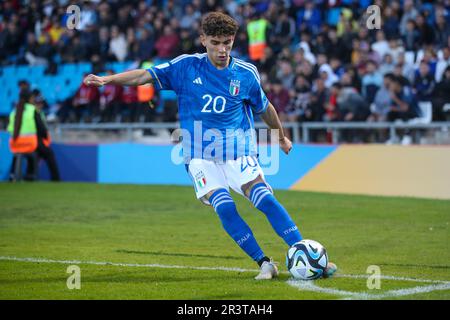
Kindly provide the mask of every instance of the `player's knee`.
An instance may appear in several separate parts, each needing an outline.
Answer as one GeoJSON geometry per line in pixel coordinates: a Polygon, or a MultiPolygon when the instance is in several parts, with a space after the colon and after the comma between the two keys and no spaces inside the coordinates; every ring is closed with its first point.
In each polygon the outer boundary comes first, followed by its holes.
{"type": "Polygon", "coordinates": [[[217,189],[219,190],[212,191],[212,193],[208,198],[209,202],[214,209],[217,213],[222,213],[228,212],[233,208],[235,208],[235,204],[229,192],[225,189],[217,189]]]}
{"type": "Polygon", "coordinates": [[[257,178],[243,185],[242,185],[241,189],[246,196],[249,197],[251,192],[251,191],[255,185],[260,183],[264,183],[264,181],[261,176],[260,174],[257,178]]]}
{"type": "Polygon", "coordinates": [[[258,183],[254,185],[252,189],[250,190],[249,197],[250,200],[256,208],[260,209],[261,205],[266,203],[268,202],[272,202],[276,201],[276,200],[272,194],[271,190],[268,187],[263,181],[262,183],[258,183]]]}

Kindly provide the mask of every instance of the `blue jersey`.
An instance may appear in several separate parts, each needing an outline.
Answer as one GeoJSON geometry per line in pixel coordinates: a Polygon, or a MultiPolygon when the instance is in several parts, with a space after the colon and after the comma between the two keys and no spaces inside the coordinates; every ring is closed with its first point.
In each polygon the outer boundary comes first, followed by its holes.
{"type": "Polygon", "coordinates": [[[269,102],[261,86],[258,71],[254,65],[232,57],[227,68],[220,70],[213,66],[205,52],[204,54],[182,55],[175,58],[169,62],[158,65],[148,69],[154,80],[153,84],[157,90],[174,90],[178,96],[179,117],[182,134],[183,157],[186,163],[195,158],[219,161],[235,159],[244,155],[257,155],[256,137],[254,127],[253,113],[259,114],[265,112],[268,106],[269,102]]]}

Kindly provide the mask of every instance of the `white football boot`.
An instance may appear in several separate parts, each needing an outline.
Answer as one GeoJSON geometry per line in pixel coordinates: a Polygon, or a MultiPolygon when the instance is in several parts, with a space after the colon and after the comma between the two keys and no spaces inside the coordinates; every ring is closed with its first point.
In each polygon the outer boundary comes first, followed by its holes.
{"type": "Polygon", "coordinates": [[[275,263],[271,260],[269,261],[264,261],[261,266],[260,269],[260,273],[254,278],[257,280],[267,280],[272,279],[277,277],[279,273],[278,269],[275,263]]]}

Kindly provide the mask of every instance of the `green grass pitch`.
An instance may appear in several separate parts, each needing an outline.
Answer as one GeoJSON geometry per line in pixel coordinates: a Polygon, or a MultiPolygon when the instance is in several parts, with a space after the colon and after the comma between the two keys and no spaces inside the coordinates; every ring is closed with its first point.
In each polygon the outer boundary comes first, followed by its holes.
{"type": "Polygon", "coordinates": [[[290,281],[284,264],[287,247],[272,229],[263,214],[253,208],[247,200],[235,194],[238,210],[250,226],[266,254],[278,261],[281,272],[280,278],[270,281],[254,281],[257,265],[246,256],[223,230],[214,211],[196,201],[192,187],[85,184],[18,183],[14,184],[0,183],[0,299],[265,299],[450,299],[450,256],[449,243],[450,201],[346,195],[288,191],[276,191],[277,197],[296,221],[304,238],[319,240],[327,249],[330,259],[339,266],[338,277],[310,282],[290,281]],[[69,290],[67,286],[67,268],[74,263],[80,267],[81,289],[69,290]],[[367,268],[370,264],[379,266],[382,275],[379,289],[367,289],[367,268]],[[238,268],[246,270],[234,270],[225,268],[238,268]]]}

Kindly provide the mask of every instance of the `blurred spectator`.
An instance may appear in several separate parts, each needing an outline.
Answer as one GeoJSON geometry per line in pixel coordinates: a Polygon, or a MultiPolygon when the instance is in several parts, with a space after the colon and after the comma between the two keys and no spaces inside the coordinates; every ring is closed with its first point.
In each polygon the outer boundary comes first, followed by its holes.
{"type": "Polygon", "coordinates": [[[296,29],[295,26],[295,21],[289,16],[287,12],[283,10],[280,15],[276,22],[272,31],[269,38],[270,46],[275,53],[277,53],[281,51],[283,47],[289,46],[292,42],[294,38],[296,29]]]}
{"type": "Polygon", "coordinates": [[[411,19],[407,21],[405,31],[403,32],[403,36],[402,38],[405,45],[405,50],[408,51],[415,51],[420,45],[421,35],[419,31],[416,27],[416,25],[415,21],[411,19]]]}
{"type": "Polygon", "coordinates": [[[394,63],[396,63],[398,61],[399,55],[403,54],[405,50],[402,44],[400,39],[395,37],[391,37],[391,38],[389,41],[389,48],[388,52],[392,57],[394,63]]]}
{"type": "Polygon", "coordinates": [[[20,29],[18,28],[17,24],[12,21],[7,23],[5,28],[0,31],[0,56],[1,60],[6,59],[10,59],[19,53],[19,49],[23,43],[23,36],[20,29]]]}
{"type": "Polygon", "coordinates": [[[405,0],[403,6],[403,14],[400,22],[399,29],[401,35],[405,37],[408,27],[407,25],[409,21],[414,21],[418,13],[418,12],[414,6],[414,1],[412,0],[405,0]]]}
{"type": "Polygon", "coordinates": [[[346,47],[342,39],[343,38],[338,37],[336,28],[332,27],[331,26],[328,30],[327,36],[327,53],[331,53],[341,60],[343,64],[349,63],[350,61],[350,52],[348,48],[346,48],[346,47]]]}
{"type": "Polygon", "coordinates": [[[304,116],[304,121],[323,121],[325,113],[325,105],[329,96],[329,92],[325,85],[323,80],[318,77],[315,81],[312,92],[310,95],[310,100],[306,109],[304,116]]]}
{"type": "Polygon", "coordinates": [[[50,35],[48,33],[44,33],[42,37],[43,37],[43,41],[42,42],[36,49],[36,57],[41,58],[48,63],[52,62],[54,57],[55,51],[50,35]]]}
{"type": "Polygon", "coordinates": [[[312,33],[316,34],[320,31],[322,20],[322,16],[320,11],[315,6],[314,2],[310,1],[307,1],[303,9],[302,7],[297,13],[297,24],[298,28],[302,29],[306,29],[312,33]]]}
{"type": "Polygon", "coordinates": [[[398,60],[395,68],[400,68],[400,73],[398,73],[407,79],[410,84],[414,81],[414,73],[415,75],[414,65],[406,60],[406,55],[403,53],[398,56],[398,60]]]}
{"type": "Polygon", "coordinates": [[[424,45],[429,45],[433,44],[435,38],[433,29],[430,25],[426,20],[426,17],[422,14],[424,13],[419,13],[416,18],[416,21],[417,27],[420,33],[419,44],[419,45],[426,44],[424,45]]]}
{"type": "MultiPolygon", "coordinates": [[[[123,87],[118,85],[112,84],[106,84],[103,88],[103,90],[100,95],[100,101],[99,99],[100,107],[100,115],[101,121],[106,122],[111,122],[115,120],[115,115],[119,114],[121,110],[120,109],[120,105],[122,97],[123,87]]],[[[105,75],[110,75],[114,74],[113,70],[108,70],[105,75]]]]}
{"type": "Polygon", "coordinates": [[[380,74],[384,75],[384,74],[393,72],[395,65],[392,55],[389,53],[387,53],[383,58],[378,70],[379,70],[380,74]]]}
{"type": "Polygon", "coordinates": [[[113,60],[113,57],[109,49],[110,48],[109,29],[106,27],[101,27],[99,31],[99,39],[98,45],[94,47],[94,54],[98,55],[101,60],[104,61],[109,61],[113,60]]]}
{"type": "MultiPolygon", "coordinates": [[[[437,63],[436,65],[435,78],[436,82],[440,82],[447,67],[450,66],[450,46],[443,48],[438,54],[439,58],[437,63]]],[[[450,40],[450,35],[449,38],[450,40]]]]}
{"type": "Polygon", "coordinates": [[[181,29],[180,34],[180,51],[185,54],[191,54],[195,53],[196,50],[195,45],[195,41],[189,29],[181,29]]]}
{"type": "Polygon", "coordinates": [[[95,25],[97,21],[97,12],[96,12],[94,4],[90,1],[83,1],[83,6],[81,7],[80,14],[80,20],[78,25],[78,29],[81,30],[85,30],[88,26],[95,25]]]}
{"type": "Polygon", "coordinates": [[[390,110],[391,104],[392,106],[392,101],[390,95],[390,85],[394,78],[394,76],[392,73],[388,73],[383,76],[383,84],[376,93],[373,103],[371,107],[371,115],[369,116],[368,121],[387,121],[387,115],[390,110]]]}
{"type": "Polygon", "coordinates": [[[109,46],[110,53],[114,56],[117,61],[124,61],[128,53],[128,49],[127,42],[124,35],[120,32],[119,28],[117,25],[113,25],[111,29],[111,37],[110,41],[109,46]]]}
{"type": "Polygon", "coordinates": [[[446,111],[444,109],[445,104],[450,105],[450,65],[445,70],[444,75],[443,73],[442,79],[435,87],[432,94],[433,116],[433,121],[449,121],[450,109],[446,111]]]}
{"type": "Polygon", "coordinates": [[[381,74],[377,71],[377,67],[375,61],[368,61],[366,72],[362,79],[362,95],[370,105],[374,100],[377,92],[381,86],[382,82],[382,78],[381,74]]]}
{"type": "Polygon", "coordinates": [[[369,114],[369,107],[364,99],[357,91],[354,87],[350,86],[342,86],[337,88],[337,104],[339,111],[340,116],[343,121],[365,121],[369,114]]]}
{"type": "Polygon", "coordinates": [[[412,95],[408,90],[404,90],[401,80],[394,76],[389,86],[390,95],[391,103],[390,110],[387,115],[387,120],[390,121],[401,120],[405,121],[413,118],[418,116],[417,106],[412,95]]]}
{"type": "MultiPolygon", "coordinates": [[[[307,109],[310,103],[310,96],[311,88],[309,83],[307,79],[302,75],[298,75],[295,81],[295,85],[294,90],[291,91],[291,99],[290,104],[287,110],[287,120],[295,122],[306,119],[307,109]]],[[[312,117],[312,113],[309,111],[309,117],[312,117]]]]}
{"type": "Polygon", "coordinates": [[[187,4],[185,9],[185,13],[181,19],[180,22],[180,27],[183,29],[187,29],[190,27],[197,21],[201,18],[201,14],[199,11],[195,11],[193,6],[191,4],[187,4]]]}
{"type": "MultiPolygon", "coordinates": [[[[85,85],[82,81],[81,85],[75,94],[72,101],[72,110],[75,116],[75,120],[78,122],[82,120],[85,121],[92,120],[93,117],[99,116],[99,101],[100,93],[98,87],[90,86],[85,85]]],[[[85,73],[84,77],[88,75],[85,73]]]]}
{"type": "Polygon", "coordinates": [[[31,32],[27,34],[27,41],[25,49],[25,51],[23,59],[30,65],[40,65],[45,64],[47,63],[46,59],[42,58],[38,56],[38,51],[39,45],[36,38],[35,34],[31,32]]]}
{"type": "Polygon", "coordinates": [[[263,58],[256,64],[260,72],[263,72],[270,75],[271,79],[275,73],[276,63],[277,65],[276,57],[273,52],[273,50],[268,45],[265,50],[265,54],[263,58]]]}
{"type": "Polygon", "coordinates": [[[180,40],[178,36],[172,28],[171,26],[167,25],[164,28],[163,34],[158,38],[155,44],[155,48],[157,53],[157,56],[161,58],[172,58],[178,53],[179,49],[180,40]]]}
{"type": "Polygon", "coordinates": [[[434,76],[430,72],[430,68],[428,64],[424,61],[420,63],[419,71],[417,69],[414,80],[413,91],[419,101],[431,101],[431,95],[434,89],[435,81],[434,76]]]}
{"type": "Polygon", "coordinates": [[[119,112],[115,114],[115,121],[118,122],[125,121],[130,122],[134,119],[139,107],[139,102],[138,98],[137,87],[133,86],[124,86],[122,89],[120,108],[119,112]]]}
{"type": "MultiPolygon", "coordinates": [[[[331,85],[331,86],[327,101],[325,103],[325,110],[324,121],[330,122],[333,121],[338,121],[340,117],[339,109],[338,108],[337,103],[337,99],[342,86],[337,82],[336,82],[331,85]]],[[[321,81],[323,81],[322,78],[321,81]]]]}
{"type": "Polygon", "coordinates": [[[391,6],[386,6],[385,8],[384,6],[383,23],[383,30],[385,34],[389,35],[389,37],[395,37],[399,36],[399,28],[400,22],[396,13],[391,6]]]}
{"type": "Polygon", "coordinates": [[[290,101],[290,96],[289,91],[285,88],[280,80],[275,80],[270,86],[270,90],[267,94],[268,99],[269,99],[276,109],[279,115],[281,121],[286,121],[287,117],[287,109],[289,105],[290,101]]]}
{"type": "Polygon", "coordinates": [[[136,34],[134,29],[132,28],[128,28],[127,31],[126,37],[127,45],[129,49],[126,58],[127,61],[132,61],[139,60],[139,43],[136,37],[136,34]]]}
{"type": "Polygon", "coordinates": [[[295,76],[292,66],[289,60],[285,59],[281,60],[278,61],[279,68],[276,74],[277,79],[279,80],[283,87],[287,89],[287,90],[291,90],[294,86],[295,76]]]}
{"type": "MultiPolygon", "coordinates": [[[[341,80],[341,86],[336,87],[337,95],[337,105],[339,117],[339,120],[348,122],[359,121],[365,121],[369,115],[370,112],[368,104],[365,100],[362,95],[359,94],[355,87],[351,85],[352,79],[350,73],[345,73],[341,80]]],[[[349,142],[361,142],[363,138],[358,130],[352,129],[346,129],[341,132],[342,140],[349,142]]]]}
{"type": "Polygon", "coordinates": [[[119,8],[117,16],[117,21],[116,19],[115,23],[119,30],[124,31],[126,30],[134,24],[134,20],[131,11],[132,7],[128,4],[126,4],[119,8]]]}
{"type": "Polygon", "coordinates": [[[329,88],[335,83],[338,82],[339,78],[338,77],[334,72],[330,66],[331,65],[325,64],[323,64],[318,70],[320,78],[323,80],[326,87],[329,88]]]}
{"type": "Polygon", "coordinates": [[[376,33],[376,40],[371,46],[372,50],[375,51],[378,55],[380,60],[388,53],[390,48],[389,46],[389,42],[386,40],[384,31],[380,30],[379,29],[376,33]]]}
{"type": "Polygon", "coordinates": [[[155,41],[153,33],[149,30],[145,28],[141,28],[139,31],[139,35],[137,56],[140,61],[143,61],[151,59],[154,55],[154,47],[155,41]]]}
{"type": "Polygon", "coordinates": [[[446,19],[444,15],[439,15],[436,17],[435,36],[435,44],[440,48],[445,47],[447,43],[447,40],[450,35],[450,25],[448,21],[446,21],[446,19]]]}

